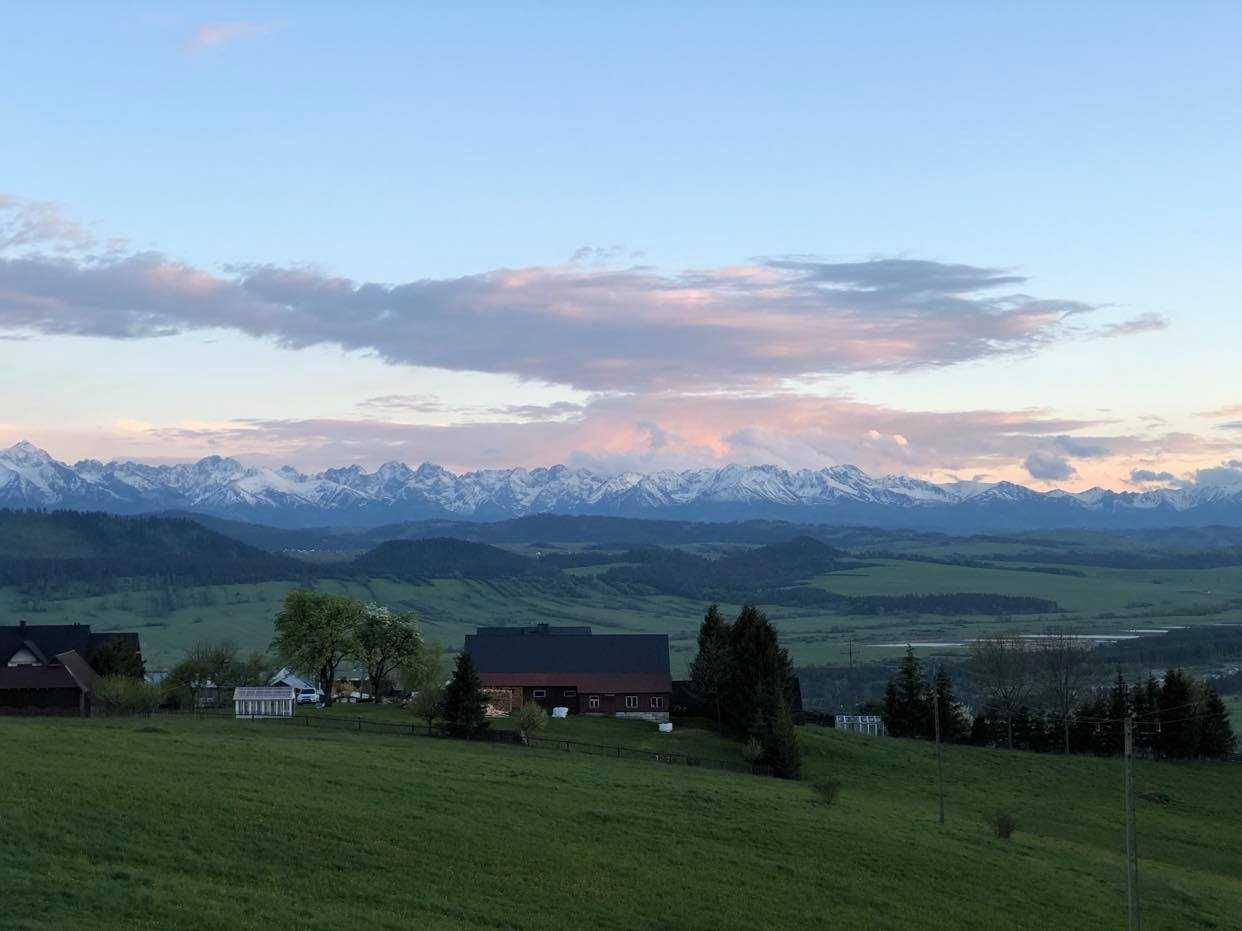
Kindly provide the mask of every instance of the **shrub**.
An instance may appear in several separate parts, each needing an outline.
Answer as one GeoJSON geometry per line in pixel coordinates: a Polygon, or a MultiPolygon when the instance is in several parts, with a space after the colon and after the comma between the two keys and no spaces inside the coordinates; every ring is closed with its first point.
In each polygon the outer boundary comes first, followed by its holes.
{"type": "Polygon", "coordinates": [[[514,723],[523,743],[527,743],[531,734],[546,727],[548,720],[547,712],[538,704],[534,702],[526,702],[511,712],[510,716],[514,723]]]}
{"type": "Polygon", "coordinates": [[[757,737],[749,737],[743,747],[742,753],[747,762],[754,766],[758,766],[764,760],[766,753],[765,749],[757,737]]]}
{"type": "Polygon", "coordinates": [[[95,698],[106,712],[116,714],[150,713],[158,708],[162,700],[161,690],[158,686],[126,675],[113,675],[100,678],[96,684],[95,698]]]}
{"type": "Polygon", "coordinates": [[[812,788],[817,794],[824,805],[829,806],[836,800],[840,792],[841,786],[840,782],[833,780],[822,779],[814,782],[812,788]]]}
{"type": "Polygon", "coordinates": [[[1010,838],[1017,828],[1017,821],[1015,816],[1010,812],[1004,809],[998,809],[987,817],[986,821],[996,837],[1006,840],[1010,838]]]}

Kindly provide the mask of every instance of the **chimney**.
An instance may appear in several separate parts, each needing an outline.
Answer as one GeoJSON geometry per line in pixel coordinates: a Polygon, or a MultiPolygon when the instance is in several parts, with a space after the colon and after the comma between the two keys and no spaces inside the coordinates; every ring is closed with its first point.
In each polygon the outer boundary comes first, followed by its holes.
{"type": "Polygon", "coordinates": [[[19,627],[19,634],[24,637],[26,633],[27,623],[26,619],[20,619],[18,627],[19,627]]]}

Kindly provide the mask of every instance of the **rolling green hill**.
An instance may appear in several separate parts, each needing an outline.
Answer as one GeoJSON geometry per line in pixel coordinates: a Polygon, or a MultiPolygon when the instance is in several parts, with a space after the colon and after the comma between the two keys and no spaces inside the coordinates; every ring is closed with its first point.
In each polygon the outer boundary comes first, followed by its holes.
{"type": "Polygon", "coordinates": [[[300,578],[306,574],[305,564],[257,549],[204,527],[197,522],[184,519],[149,517],[120,517],[96,513],[65,511],[44,512],[0,510],[0,585],[15,585],[48,589],[76,582],[112,588],[119,580],[157,579],[166,584],[214,584],[300,578]]]}
{"type": "Polygon", "coordinates": [[[354,559],[350,568],[361,577],[387,576],[414,581],[433,578],[454,578],[487,579],[533,577],[555,574],[556,570],[545,569],[538,561],[491,545],[444,537],[413,540],[399,540],[382,543],[374,549],[354,559]]]}
{"type": "MultiPolygon", "coordinates": [[[[1046,756],[951,747],[945,753],[948,822],[935,823],[933,751],[928,744],[802,729],[809,772],[841,783],[840,798],[826,807],[808,784],[546,751],[251,722],[158,717],[147,720],[0,720],[6,752],[5,844],[0,847],[0,926],[23,929],[246,927],[580,927],[791,928],[821,927],[1098,928],[1125,926],[1119,762],[1046,756]],[[983,817],[1000,806],[1016,814],[1019,830],[1009,842],[991,836],[983,817]]],[[[1136,768],[1142,912],[1146,928],[1235,927],[1242,908],[1242,818],[1233,800],[1239,769],[1229,764],[1138,764],[1136,768]]]]}

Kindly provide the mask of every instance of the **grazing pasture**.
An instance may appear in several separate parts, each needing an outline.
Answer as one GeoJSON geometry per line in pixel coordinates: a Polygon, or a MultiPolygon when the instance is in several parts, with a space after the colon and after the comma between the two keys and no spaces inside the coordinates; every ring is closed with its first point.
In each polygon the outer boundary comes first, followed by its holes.
{"type": "MultiPolygon", "coordinates": [[[[646,927],[1118,927],[1124,923],[1120,762],[946,747],[947,824],[935,823],[933,749],[927,744],[801,728],[809,782],[795,782],[515,747],[298,727],[286,724],[155,716],[149,719],[0,720],[6,752],[5,844],[0,849],[0,926],[17,928],[364,927],[380,929],[462,926],[536,928],[564,925],[646,927]],[[993,837],[984,820],[999,808],[1014,814],[1018,829],[1008,842],[993,837]],[[811,785],[817,779],[840,783],[831,805],[811,785]]],[[[1138,764],[1136,768],[1144,926],[1151,928],[1228,927],[1242,910],[1242,818],[1232,800],[1239,769],[1229,764],[1138,764]]],[[[611,740],[629,726],[651,739],[651,727],[602,721],[611,740]]],[[[594,722],[572,722],[581,738],[594,722]]]]}

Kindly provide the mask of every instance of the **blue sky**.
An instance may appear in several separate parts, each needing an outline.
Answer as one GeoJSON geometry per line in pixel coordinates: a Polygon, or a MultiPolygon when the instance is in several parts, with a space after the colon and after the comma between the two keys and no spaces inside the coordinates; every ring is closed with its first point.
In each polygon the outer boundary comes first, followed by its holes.
{"type": "MultiPolygon", "coordinates": [[[[878,327],[874,354],[823,352],[782,371],[768,364],[797,341],[797,321],[752,360],[746,384],[668,383],[638,333],[606,326],[610,348],[577,331],[556,349],[581,355],[614,348],[624,376],[605,381],[547,360],[511,365],[473,346],[431,356],[372,341],[343,348],[340,333],[251,326],[231,311],[174,315],[159,334],[42,319],[31,324],[30,302],[68,299],[62,290],[26,294],[0,350],[1,430],[63,454],[190,459],[209,448],[313,466],[333,459],[436,458],[459,468],[562,458],[608,466],[682,466],[756,456],[802,467],[847,459],[876,470],[1039,479],[1026,464],[1038,452],[1065,463],[1061,483],[1124,485],[1131,469],[1157,466],[1192,481],[1196,471],[1237,457],[1231,408],[1242,403],[1235,269],[1242,226],[1242,69],[1236,53],[1242,10],[1237,4],[939,4],[527,6],[7,3],[0,70],[12,92],[0,98],[0,191],[19,204],[48,203],[101,239],[123,237],[127,256],[149,252],[228,282],[254,266],[304,267],[359,283],[445,282],[504,269],[560,269],[582,246],[621,247],[584,261],[594,271],[643,265],[670,277],[709,268],[711,302],[733,292],[724,271],[791,254],[834,265],[893,259],[1008,270],[1025,279],[1002,291],[1096,308],[979,352],[946,343],[939,329],[895,361],[889,355],[896,328],[878,327]],[[503,407],[560,402],[582,409],[518,423],[503,407]],[[1060,427],[1109,451],[1077,460],[1055,445],[1060,427]],[[1051,426],[1006,431],[995,416],[1035,412],[1051,426]],[[879,433],[908,441],[886,453],[867,444],[869,415],[879,433]],[[493,423],[504,439],[485,456],[476,433],[493,423]],[[377,415],[372,397],[431,398],[393,407],[377,415]],[[1107,328],[1145,319],[1132,335],[1100,337],[1107,328]],[[771,435],[756,446],[735,441],[759,430],[771,435]],[[661,427],[662,446],[641,423],[661,427]]],[[[694,342],[675,343],[660,302],[638,313],[653,343],[672,340],[696,367],[694,342]]],[[[554,316],[579,298],[556,272],[522,301],[556,301],[554,316]]],[[[847,339],[849,328],[809,326],[807,341],[847,339]]],[[[760,327],[775,304],[725,313],[760,327]]],[[[624,301],[591,311],[603,325],[630,311],[624,301]]],[[[94,314],[151,311],[90,303],[94,314]]]]}

